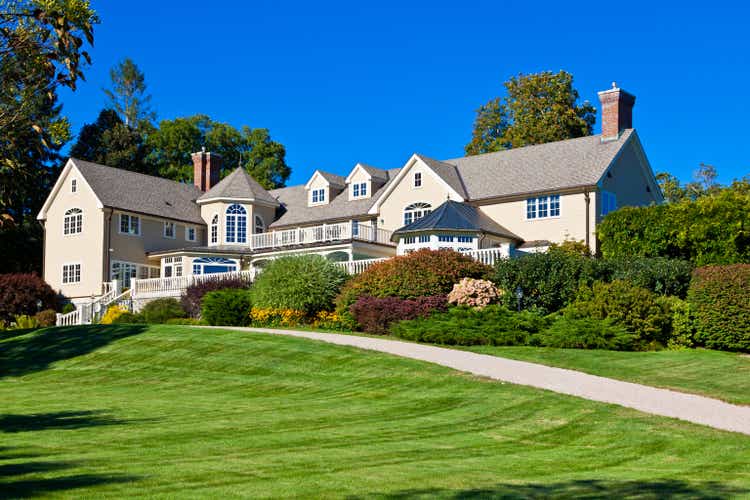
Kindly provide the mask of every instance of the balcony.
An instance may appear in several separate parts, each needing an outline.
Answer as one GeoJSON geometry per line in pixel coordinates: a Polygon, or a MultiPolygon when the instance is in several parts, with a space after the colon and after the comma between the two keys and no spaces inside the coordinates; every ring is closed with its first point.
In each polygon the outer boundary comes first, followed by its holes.
{"type": "Polygon", "coordinates": [[[367,225],[357,224],[352,221],[334,224],[324,224],[319,226],[307,227],[253,234],[250,241],[250,246],[253,251],[262,251],[304,245],[310,245],[352,240],[375,243],[395,247],[395,243],[391,242],[391,231],[380,229],[367,225]]]}

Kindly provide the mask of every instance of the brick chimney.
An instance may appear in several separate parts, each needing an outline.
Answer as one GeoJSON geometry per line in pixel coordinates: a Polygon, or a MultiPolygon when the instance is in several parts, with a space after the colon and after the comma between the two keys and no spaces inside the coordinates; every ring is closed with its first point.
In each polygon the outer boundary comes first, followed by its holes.
{"type": "Polygon", "coordinates": [[[617,139],[621,131],[625,129],[632,128],[632,109],[635,103],[635,96],[617,87],[614,81],[611,89],[599,92],[598,95],[601,103],[602,115],[602,133],[601,137],[602,141],[613,140],[617,139]]]}
{"type": "Polygon", "coordinates": [[[222,160],[221,156],[215,153],[206,152],[204,147],[201,152],[191,154],[194,166],[194,185],[204,192],[209,190],[219,182],[219,176],[222,160]]]}

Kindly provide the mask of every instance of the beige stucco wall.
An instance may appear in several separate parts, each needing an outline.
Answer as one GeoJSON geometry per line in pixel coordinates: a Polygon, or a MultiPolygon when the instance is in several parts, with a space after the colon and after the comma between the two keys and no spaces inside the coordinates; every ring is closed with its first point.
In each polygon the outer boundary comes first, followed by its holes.
{"type": "Polygon", "coordinates": [[[86,183],[78,170],[74,167],[62,178],[62,187],[51,202],[46,215],[45,232],[44,278],[53,289],[70,298],[89,297],[93,294],[100,295],[103,278],[103,210],[97,207],[96,196],[86,183]],[[83,212],[81,233],[67,236],[63,234],[64,213],[70,208],[80,208],[83,212]],[[62,265],[68,263],[81,263],[81,283],[62,285],[62,265]],[[77,179],[77,193],[71,193],[71,179],[77,179]]]}
{"type": "MultiPolygon", "coordinates": [[[[219,225],[218,232],[219,236],[218,245],[226,245],[225,238],[226,210],[234,202],[224,201],[217,201],[201,205],[201,216],[206,223],[207,227],[205,231],[205,239],[208,244],[213,245],[209,242],[211,221],[215,214],[219,214],[219,225]]],[[[236,202],[244,207],[247,213],[248,235],[255,233],[255,214],[259,215],[263,220],[267,229],[270,224],[275,220],[275,208],[266,206],[256,205],[246,202],[236,202]]]]}
{"type": "Polygon", "coordinates": [[[371,177],[367,172],[360,168],[358,168],[353,175],[347,188],[348,193],[347,194],[349,200],[357,200],[371,198],[373,190],[373,186],[372,182],[371,177]],[[359,196],[355,198],[352,193],[353,193],[353,185],[362,183],[366,183],[366,196],[359,196]]]}

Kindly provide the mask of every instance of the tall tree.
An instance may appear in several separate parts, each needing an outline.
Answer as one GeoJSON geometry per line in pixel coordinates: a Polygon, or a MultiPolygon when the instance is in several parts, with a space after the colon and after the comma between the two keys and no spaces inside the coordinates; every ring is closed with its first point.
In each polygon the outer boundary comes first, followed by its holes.
{"type": "Polygon", "coordinates": [[[534,74],[516,76],[504,83],[507,94],[504,98],[494,98],[478,109],[471,140],[465,148],[467,154],[472,155],[590,135],[593,131],[596,109],[589,103],[578,104],[579,93],[573,86],[573,76],[563,70],[557,73],[547,71],[534,74]]]}
{"type": "Polygon", "coordinates": [[[190,154],[203,148],[222,155],[222,178],[240,165],[266,188],[271,189],[283,186],[291,171],[285,160],[285,149],[283,145],[272,140],[267,129],[244,127],[240,131],[228,124],[213,121],[206,115],[196,115],[191,117],[160,121],[159,128],[149,135],[148,144],[151,150],[148,160],[158,169],[159,175],[179,181],[188,182],[192,180],[193,170],[190,154]]]}
{"type": "Polygon", "coordinates": [[[110,100],[112,108],[120,115],[126,126],[133,128],[138,128],[142,122],[152,122],[155,118],[155,114],[150,107],[151,95],[146,94],[145,75],[130,58],[126,58],[111,69],[110,74],[112,88],[103,90],[110,100]]]}

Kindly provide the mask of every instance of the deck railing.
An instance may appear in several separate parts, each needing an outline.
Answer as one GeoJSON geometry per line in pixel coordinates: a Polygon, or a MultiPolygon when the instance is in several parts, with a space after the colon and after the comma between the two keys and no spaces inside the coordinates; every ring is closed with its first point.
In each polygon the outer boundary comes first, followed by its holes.
{"type": "Polygon", "coordinates": [[[346,222],[309,227],[303,227],[256,234],[252,235],[250,242],[251,250],[260,250],[273,249],[301,245],[332,242],[348,240],[354,240],[372,242],[395,247],[395,243],[391,242],[391,231],[351,222],[346,222]]]}
{"type": "Polygon", "coordinates": [[[131,288],[132,298],[168,297],[173,296],[180,296],[189,286],[210,281],[233,279],[244,279],[249,281],[253,280],[256,274],[256,269],[250,269],[250,270],[236,271],[222,273],[191,275],[163,278],[135,279],[131,279],[131,288]]]}

